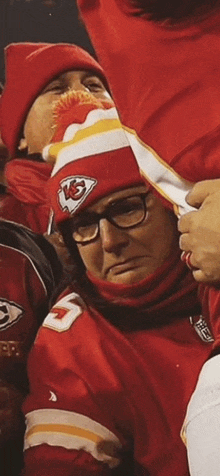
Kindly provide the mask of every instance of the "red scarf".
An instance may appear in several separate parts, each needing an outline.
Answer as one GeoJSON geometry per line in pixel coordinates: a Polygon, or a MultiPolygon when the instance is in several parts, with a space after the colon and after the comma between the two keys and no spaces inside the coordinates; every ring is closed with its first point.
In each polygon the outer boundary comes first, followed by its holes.
{"type": "MultiPolygon", "coordinates": [[[[197,296],[197,285],[187,267],[180,259],[180,251],[178,250],[154,273],[142,281],[131,285],[115,284],[100,280],[91,275],[91,273],[87,273],[89,279],[98,291],[101,296],[111,303],[133,309],[140,315],[138,318],[140,326],[151,327],[156,325],[160,325],[178,318],[198,315],[201,311],[197,296]]],[[[125,311],[125,321],[128,317],[125,311]]]]}

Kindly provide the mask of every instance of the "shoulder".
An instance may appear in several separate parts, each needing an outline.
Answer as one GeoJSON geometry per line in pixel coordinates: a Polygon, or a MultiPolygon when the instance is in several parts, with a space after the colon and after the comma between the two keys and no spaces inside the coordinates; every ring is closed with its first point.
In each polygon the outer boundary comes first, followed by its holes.
{"type": "Polygon", "coordinates": [[[47,328],[59,333],[62,333],[69,330],[78,318],[84,314],[86,314],[86,306],[84,302],[79,295],[73,292],[63,296],[53,307],[45,319],[43,323],[43,327],[47,328]]]}
{"type": "Polygon", "coordinates": [[[28,366],[30,375],[40,375],[40,380],[48,381],[48,372],[51,378],[58,379],[57,375],[64,377],[67,367],[71,373],[76,372],[80,372],[78,368],[84,369],[89,354],[91,360],[93,351],[99,344],[99,329],[95,319],[78,294],[73,292],[64,296],[54,305],[49,313],[44,320],[42,325],[39,329],[33,346],[29,354],[29,359],[28,366]]]}

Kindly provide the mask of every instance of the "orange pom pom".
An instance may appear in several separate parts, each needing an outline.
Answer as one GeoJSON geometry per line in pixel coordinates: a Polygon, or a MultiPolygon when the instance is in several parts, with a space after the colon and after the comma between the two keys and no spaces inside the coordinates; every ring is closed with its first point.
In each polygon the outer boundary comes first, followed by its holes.
{"type": "Polygon", "coordinates": [[[61,141],[67,128],[70,124],[75,123],[82,124],[85,120],[89,112],[95,109],[107,109],[114,106],[111,101],[103,101],[84,91],[77,91],[71,90],[61,95],[59,100],[55,104],[53,113],[54,115],[55,125],[54,123],[55,132],[52,141],[55,142],[61,141]]]}

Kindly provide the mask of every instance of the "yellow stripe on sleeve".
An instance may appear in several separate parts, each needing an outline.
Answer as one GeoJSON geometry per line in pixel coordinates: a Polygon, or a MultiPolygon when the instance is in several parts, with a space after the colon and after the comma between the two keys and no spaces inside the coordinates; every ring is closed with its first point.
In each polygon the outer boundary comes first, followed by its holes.
{"type": "Polygon", "coordinates": [[[25,435],[25,450],[31,447],[46,444],[53,446],[63,447],[67,449],[78,450],[83,450],[89,453],[97,460],[108,464],[111,469],[119,465],[120,461],[118,454],[121,444],[119,440],[110,430],[99,423],[83,415],[76,413],[63,410],[53,409],[43,409],[31,412],[26,415],[26,419],[27,427],[25,435]]]}

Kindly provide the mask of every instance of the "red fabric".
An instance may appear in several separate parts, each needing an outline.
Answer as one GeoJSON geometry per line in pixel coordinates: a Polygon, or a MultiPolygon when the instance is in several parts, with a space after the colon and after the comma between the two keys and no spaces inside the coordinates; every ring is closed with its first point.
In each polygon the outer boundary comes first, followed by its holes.
{"type": "Polygon", "coordinates": [[[220,292],[219,287],[217,288],[213,286],[199,285],[199,294],[202,305],[205,315],[209,317],[210,322],[210,326],[214,338],[213,349],[214,351],[220,348],[220,292]]]}
{"type": "MultiPolygon", "coordinates": [[[[21,392],[20,400],[14,402],[9,394],[7,405],[4,401],[1,401],[0,423],[2,431],[3,443],[12,445],[10,449],[10,454],[12,458],[16,458],[16,451],[19,463],[22,457],[23,423],[20,429],[20,435],[17,435],[17,426],[20,419],[21,404],[28,389],[26,370],[27,355],[34,340],[39,324],[39,309],[46,305],[48,298],[43,284],[38,274],[26,255],[12,248],[4,246],[0,243],[0,274],[1,278],[0,289],[0,339],[1,343],[0,370],[0,378],[5,380],[21,392]],[[19,351],[19,357],[16,351],[13,352],[13,343],[16,342],[15,349],[19,351]]],[[[2,458],[2,474],[7,476],[10,467],[11,467],[6,454],[1,444],[2,458]]]]}
{"type": "Polygon", "coordinates": [[[35,99],[41,92],[48,82],[58,75],[68,70],[79,69],[92,70],[105,80],[102,69],[96,61],[84,50],[77,46],[63,43],[58,44],[42,43],[12,43],[5,48],[6,84],[0,102],[0,126],[2,138],[10,153],[14,158],[20,134],[28,112],[35,99]]]}
{"type": "MultiPolygon", "coordinates": [[[[220,177],[220,90],[218,86],[220,82],[220,14],[216,11],[200,22],[172,27],[149,22],[144,18],[134,18],[136,9],[129,0],[92,0],[88,2],[84,0],[78,0],[79,8],[101,63],[105,70],[122,122],[135,130],[141,139],[152,148],[183,177],[192,182],[220,177]]],[[[203,307],[208,309],[216,341],[215,346],[219,345],[219,330],[218,320],[220,316],[220,303],[219,290],[212,288],[203,289],[203,307]],[[208,299],[206,304],[204,296],[208,299]]]]}
{"type": "Polygon", "coordinates": [[[8,163],[5,169],[5,176],[8,187],[8,193],[1,199],[0,206],[0,217],[18,223],[20,223],[30,228],[35,232],[41,233],[45,233],[47,229],[50,209],[46,192],[46,184],[51,173],[52,166],[48,164],[23,159],[15,159],[8,163]]]}
{"type": "Polygon", "coordinates": [[[109,301],[137,308],[143,307],[146,311],[148,318],[158,313],[163,313],[163,316],[169,316],[181,313],[184,308],[185,315],[199,313],[199,306],[197,298],[197,285],[187,267],[180,259],[180,251],[178,250],[168,258],[160,268],[158,268],[154,274],[149,276],[142,281],[131,285],[127,285],[111,283],[97,279],[91,273],[87,272],[89,278],[103,297],[109,301]]]}
{"type": "Polygon", "coordinates": [[[48,474],[55,476],[59,476],[69,474],[72,476],[71,468],[74,468],[74,476],[109,476],[109,469],[107,466],[95,461],[93,457],[84,451],[70,451],[60,448],[62,447],[56,448],[46,445],[34,447],[27,452],[25,457],[26,461],[26,469],[22,476],[30,475],[33,476],[48,476],[48,474]],[[83,473],[81,472],[83,467],[83,473]]]}
{"type": "MultiPolygon", "coordinates": [[[[30,394],[26,401],[24,408],[25,414],[42,408],[47,416],[47,409],[65,410],[70,412],[70,417],[76,413],[84,415],[106,427],[118,437],[122,445],[122,454],[130,451],[134,458],[134,475],[166,476],[175,475],[188,476],[186,449],[180,438],[180,431],[188,402],[196,383],[199,372],[210,351],[210,345],[202,343],[187,319],[178,319],[178,313],[174,323],[168,325],[165,318],[163,328],[125,333],[121,332],[111,325],[98,313],[85,310],[76,313],[70,304],[72,300],[69,296],[65,314],[65,302],[56,305],[50,315],[53,321],[69,322],[69,328],[62,333],[45,326],[41,328],[29,358],[30,394]],[[56,395],[56,402],[50,399],[50,390],[56,395]]],[[[62,468],[62,476],[72,476],[78,469],[75,450],[67,449],[56,446],[39,445],[26,450],[26,469],[25,476],[38,476],[37,461],[40,461],[41,475],[50,476],[54,474],[54,462],[62,468]]],[[[88,450],[80,462],[81,467],[80,476],[86,476],[98,461],[94,457],[93,464],[88,450]]],[[[97,468],[97,474],[107,474],[103,464],[103,470],[97,468]]],[[[59,422],[62,424],[62,413],[59,422]]],[[[122,470],[120,474],[128,474],[122,470]]]]}
{"type": "MultiPolygon", "coordinates": [[[[0,341],[18,341],[24,343],[24,349],[28,350],[32,343],[39,324],[37,317],[37,312],[42,304],[47,301],[47,295],[42,281],[31,263],[25,254],[14,249],[0,244],[0,264],[1,286],[0,296],[1,306],[4,301],[10,302],[22,309],[22,314],[20,318],[11,322],[11,325],[6,326],[6,323],[3,318],[4,314],[1,307],[0,334],[0,341]]],[[[7,367],[5,362],[0,359],[1,365],[1,375],[4,374],[4,367],[7,367]]]]}
{"type": "Polygon", "coordinates": [[[220,168],[220,91],[218,86],[220,82],[220,14],[215,12],[202,22],[185,26],[170,27],[149,22],[145,19],[126,15],[120,7],[124,5],[124,1],[108,0],[77,0],[80,10],[98,56],[107,76],[122,123],[135,130],[143,141],[155,150],[158,155],[170,165],[184,178],[192,182],[219,176],[220,168]]]}

